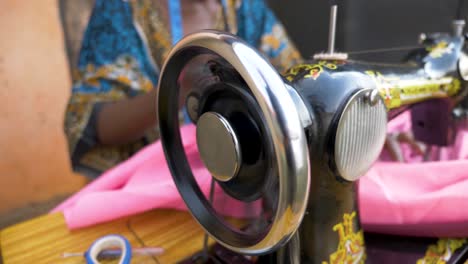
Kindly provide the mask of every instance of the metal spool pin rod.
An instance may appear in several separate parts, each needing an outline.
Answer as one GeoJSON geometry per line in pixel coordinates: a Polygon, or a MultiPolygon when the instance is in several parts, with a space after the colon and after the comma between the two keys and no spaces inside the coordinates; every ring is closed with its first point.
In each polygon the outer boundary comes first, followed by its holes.
{"type": "Polygon", "coordinates": [[[328,43],[328,49],[326,52],[320,53],[314,55],[314,59],[319,60],[345,60],[348,58],[348,54],[346,53],[335,52],[336,33],[337,15],[338,9],[338,5],[336,1],[333,1],[331,6],[330,9],[329,32],[328,43]]]}
{"type": "Polygon", "coordinates": [[[328,48],[328,52],[329,54],[333,54],[335,51],[335,45],[336,31],[336,27],[337,13],[338,7],[336,4],[331,6],[330,15],[329,34],[328,48]]]}

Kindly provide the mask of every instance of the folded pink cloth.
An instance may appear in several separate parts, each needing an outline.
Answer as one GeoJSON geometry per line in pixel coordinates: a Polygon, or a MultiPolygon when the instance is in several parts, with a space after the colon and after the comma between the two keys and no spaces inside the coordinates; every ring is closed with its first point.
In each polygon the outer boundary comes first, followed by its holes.
{"type": "MultiPolygon", "coordinates": [[[[55,208],[51,212],[63,212],[67,224],[70,229],[80,228],[116,219],[121,217],[143,212],[155,208],[169,208],[183,210],[187,209],[174,183],[165,159],[161,143],[159,140],[143,149],[128,160],[108,171],[81,190],[55,208]]],[[[181,129],[181,136],[186,154],[194,175],[201,190],[208,197],[211,181],[211,176],[204,166],[199,156],[195,134],[195,126],[187,125],[181,129]]],[[[226,216],[239,217],[252,216],[260,210],[255,210],[261,204],[257,203],[247,205],[226,196],[220,188],[215,188],[214,197],[216,197],[215,204],[223,206],[215,206],[219,213],[226,216]]]]}
{"type": "MultiPolygon", "coordinates": [[[[383,233],[402,235],[448,237],[468,237],[468,211],[464,210],[468,200],[468,132],[464,130],[459,130],[455,144],[450,147],[439,147],[432,153],[431,162],[421,162],[423,157],[407,145],[402,143],[401,147],[406,163],[389,162],[389,154],[384,150],[380,159],[359,182],[359,203],[361,221],[365,230],[383,233]]],[[[406,113],[389,123],[389,132],[403,132],[411,130],[410,113],[406,113]]]]}
{"type": "MultiPolygon", "coordinates": [[[[440,161],[420,163],[421,158],[410,147],[402,146],[406,160],[413,163],[398,163],[379,161],[373,167],[359,182],[359,200],[361,221],[365,230],[393,234],[424,236],[440,236],[464,237],[468,236],[468,210],[462,210],[468,201],[468,168],[468,133],[460,130],[455,147],[440,149],[440,161]]],[[[108,171],[56,208],[51,212],[63,212],[69,229],[74,229],[112,220],[121,217],[146,211],[155,208],[172,208],[182,210],[187,210],[174,184],[166,162],[160,142],[156,142],[142,150],[127,161],[108,171]]],[[[210,186],[211,178],[200,159],[195,140],[195,126],[189,125],[182,128],[181,133],[185,150],[201,190],[207,195],[210,186]]],[[[222,214],[236,217],[245,216],[246,211],[241,204],[233,200],[219,201],[221,190],[215,189],[215,202],[225,204],[222,214]]],[[[403,114],[389,124],[389,131],[407,131],[410,125],[409,114],[403,114]]],[[[382,153],[382,160],[387,160],[387,153],[382,153]]]]}

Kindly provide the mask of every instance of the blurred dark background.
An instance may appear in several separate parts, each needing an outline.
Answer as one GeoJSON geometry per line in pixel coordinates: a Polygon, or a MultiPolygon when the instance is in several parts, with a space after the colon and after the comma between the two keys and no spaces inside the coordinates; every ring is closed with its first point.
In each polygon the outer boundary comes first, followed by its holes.
{"type": "MultiPolygon", "coordinates": [[[[337,31],[338,29],[336,48],[342,51],[352,51],[382,48],[417,45],[419,33],[442,32],[451,32],[451,22],[456,15],[459,0],[343,0],[339,2],[337,31]]],[[[312,56],[317,51],[327,50],[329,13],[330,0],[269,0],[271,6],[286,26],[291,36],[302,53],[306,57],[312,56]]],[[[391,52],[383,54],[362,55],[354,58],[361,59],[374,60],[392,62],[400,62],[405,52],[391,52]]],[[[465,1],[462,13],[466,17],[468,13],[468,0],[465,1]]]]}
{"type": "MultiPolygon", "coordinates": [[[[457,12],[458,2],[464,1],[462,12],[466,18],[468,11],[468,0],[345,0],[339,0],[336,49],[343,51],[352,51],[416,45],[420,33],[441,32],[451,32],[451,23],[457,12]]],[[[329,14],[330,0],[267,0],[279,18],[286,26],[292,38],[304,56],[309,57],[315,53],[327,49],[329,14]]],[[[94,0],[59,0],[61,18],[64,24],[67,51],[70,58],[70,63],[75,62],[80,44],[81,36],[93,4],[94,0]]],[[[405,52],[390,52],[382,54],[369,54],[356,56],[352,58],[390,62],[400,62],[404,56],[405,52]]]]}

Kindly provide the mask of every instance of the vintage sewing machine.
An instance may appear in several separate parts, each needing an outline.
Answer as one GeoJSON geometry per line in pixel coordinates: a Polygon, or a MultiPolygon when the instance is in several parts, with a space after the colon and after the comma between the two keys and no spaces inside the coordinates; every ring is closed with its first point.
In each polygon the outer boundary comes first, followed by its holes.
{"type": "MultiPolygon", "coordinates": [[[[225,248],[238,254],[254,256],[273,254],[271,261],[281,263],[362,263],[365,258],[363,233],[360,227],[356,197],[356,180],[366,172],[378,157],[384,145],[388,121],[408,108],[412,113],[413,131],[416,138],[430,144],[443,146],[452,144],[457,128],[457,120],[466,117],[468,85],[468,50],[463,20],[454,20],[452,33],[428,35],[420,39],[422,47],[410,54],[408,63],[401,65],[389,65],[349,60],[346,54],[334,52],[336,9],[336,4],[331,9],[329,52],[316,55],[313,60],[293,67],[281,75],[254,49],[236,37],[222,32],[204,31],[188,36],[178,43],[169,55],[161,74],[158,98],[158,111],[163,147],[175,182],[192,215],[213,239],[225,248]],[[209,195],[201,191],[182,144],[178,104],[185,107],[185,114],[196,126],[197,145],[202,161],[212,175],[211,190],[209,195]],[[245,209],[249,215],[241,222],[233,222],[224,217],[225,209],[235,205],[245,209]],[[222,192],[226,199],[224,204],[215,204],[214,196],[222,192]]],[[[235,260],[227,258],[226,262],[241,263],[239,259],[235,260]]]]}

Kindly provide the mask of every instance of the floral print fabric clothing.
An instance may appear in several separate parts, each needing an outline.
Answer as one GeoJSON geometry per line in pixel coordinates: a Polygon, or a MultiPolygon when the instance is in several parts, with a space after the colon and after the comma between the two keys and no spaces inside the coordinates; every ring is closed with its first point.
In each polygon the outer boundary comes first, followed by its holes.
{"type": "MultiPolygon", "coordinates": [[[[133,143],[121,146],[103,146],[99,144],[96,133],[96,116],[103,105],[145,93],[157,86],[159,70],[171,48],[171,38],[168,27],[163,21],[168,21],[168,14],[161,7],[159,0],[96,0],[95,5],[83,41],[77,69],[73,74],[72,94],[67,107],[65,129],[69,144],[69,149],[74,170],[92,177],[96,177],[109,168],[126,159],[147,144],[158,138],[158,127],[149,130],[143,138],[133,143]]],[[[287,36],[286,32],[273,13],[262,0],[223,0],[223,9],[217,18],[216,29],[229,31],[237,35],[262,52],[280,72],[300,61],[300,55],[287,36]]]]}

